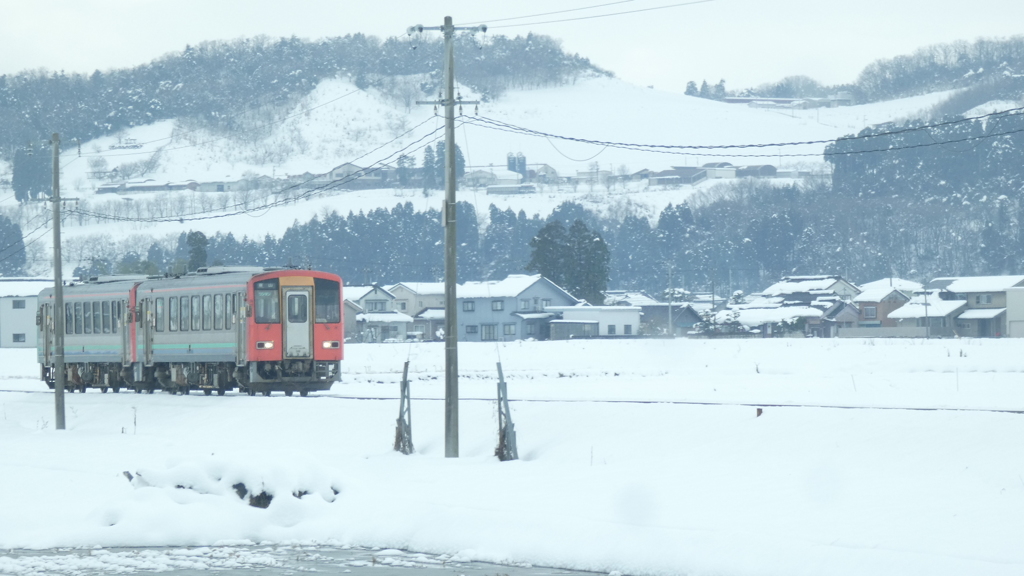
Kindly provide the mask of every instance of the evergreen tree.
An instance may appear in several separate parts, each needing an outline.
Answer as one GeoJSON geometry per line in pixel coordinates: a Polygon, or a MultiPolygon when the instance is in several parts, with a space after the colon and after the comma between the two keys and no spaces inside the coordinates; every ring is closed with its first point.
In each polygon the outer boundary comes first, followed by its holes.
{"type": "Polygon", "coordinates": [[[411,172],[415,167],[415,159],[402,153],[397,160],[397,177],[401,188],[408,186],[411,179],[411,172]]]}
{"type": "Polygon", "coordinates": [[[25,247],[21,227],[0,213],[0,276],[16,276],[22,274],[26,261],[25,247]]]}
{"type": "Polygon", "coordinates": [[[599,234],[590,230],[582,220],[576,220],[569,229],[567,237],[568,266],[566,283],[563,287],[576,297],[581,298],[593,305],[603,305],[604,293],[607,289],[610,256],[609,249],[599,234]]]}
{"type": "Polygon", "coordinates": [[[186,239],[186,243],[188,247],[188,256],[187,271],[192,272],[207,265],[207,251],[208,241],[206,237],[202,232],[195,231],[189,232],[186,239]]]}
{"type": "Polygon", "coordinates": [[[718,100],[724,100],[727,94],[725,86],[725,80],[723,79],[713,87],[711,91],[711,98],[718,100]]]}
{"type": "Polygon", "coordinates": [[[697,86],[695,82],[691,80],[687,82],[684,94],[690,96],[699,96],[699,91],[697,86]]]}
{"type": "Polygon", "coordinates": [[[433,147],[429,145],[424,149],[423,170],[422,168],[423,178],[423,190],[435,190],[440,188],[438,181],[436,169],[436,158],[433,147]]]}
{"type": "Polygon", "coordinates": [[[711,89],[706,80],[703,80],[699,90],[699,97],[704,98],[711,98],[711,89]]]}
{"type": "Polygon", "coordinates": [[[535,237],[530,240],[531,257],[526,267],[527,271],[538,273],[562,287],[566,286],[569,261],[566,254],[568,247],[568,234],[561,220],[551,220],[544,227],[540,229],[535,237]]]}

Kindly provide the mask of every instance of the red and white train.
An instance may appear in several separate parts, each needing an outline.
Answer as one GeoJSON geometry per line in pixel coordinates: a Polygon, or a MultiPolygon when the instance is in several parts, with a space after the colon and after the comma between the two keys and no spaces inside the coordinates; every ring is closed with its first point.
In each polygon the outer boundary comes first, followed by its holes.
{"type": "MultiPolygon", "coordinates": [[[[123,388],[150,393],[157,389],[186,394],[193,390],[221,394],[236,388],[251,395],[281,391],[306,396],[309,391],[328,390],[340,377],[340,362],[343,356],[342,278],[332,273],[308,270],[225,267],[209,267],[181,277],[107,277],[64,287],[65,323],[64,343],[66,386],[72,391],[96,388],[118,392],[123,388]]],[[[39,335],[37,349],[42,379],[54,387],[54,299],[52,287],[39,293],[37,316],[39,335]]]]}

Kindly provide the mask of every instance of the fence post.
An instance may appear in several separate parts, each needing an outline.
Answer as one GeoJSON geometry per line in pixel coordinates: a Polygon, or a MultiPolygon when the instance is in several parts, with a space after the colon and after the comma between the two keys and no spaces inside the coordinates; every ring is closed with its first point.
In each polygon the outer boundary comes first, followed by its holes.
{"type": "Polygon", "coordinates": [[[498,386],[499,437],[495,454],[501,461],[518,460],[518,455],[515,430],[511,417],[507,394],[507,386],[503,376],[503,372],[501,362],[497,362],[497,368],[499,377],[498,386]]]}
{"type": "Polygon", "coordinates": [[[414,449],[411,432],[411,402],[408,377],[409,361],[405,361],[404,366],[402,379],[400,385],[400,412],[397,421],[396,433],[394,445],[394,450],[407,455],[413,453],[414,449]]]}

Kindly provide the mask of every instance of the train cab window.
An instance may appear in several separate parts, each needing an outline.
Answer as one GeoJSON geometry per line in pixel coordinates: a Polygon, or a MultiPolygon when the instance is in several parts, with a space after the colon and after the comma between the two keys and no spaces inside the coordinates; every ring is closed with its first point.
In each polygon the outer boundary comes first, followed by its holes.
{"type": "Polygon", "coordinates": [[[165,314],[165,303],[164,298],[157,298],[155,301],[155,330],[158,332],[164,332],[165,314]]]}
{"type": "Polygon", "coordinates": [[[255,321],[258,323],[280,323],[280,303],[279,286],[278,281],[275,279],[255,283],[255,321]]]}
{"type": "Polygon", "coordinates": [[[216,294],[214,297],[214,330],[222,330],[224,326],[224,298],[223,294],[216,294]]]}
{"type": "Polygon", "coordinates": [[[202,296],[202,330],[212,330],[214,312],[212,302],[212,296],[208,294],[202,296]]]}
{"type": "Polygon", "coordinates": [[[293,323],[304,323],[308,321],[308,309],[307,296],[304,294],[290,294],[287,299],[288,315],[288,322],[293,323]]]}
{"type": "Polygon", "coordinates": [[[168,327],[169,331],[177,331],[179,319],[178,312],[178,300],[175,296],[168,299],[168,312],[169,320],[168,327]]]}
{"type": "Polygon", "coordinates": [[[340,283],[335,281],[324,279],[314,278],[315,300],[315,321],[318,323],[338,323],[341,319],[341,310],[340,283]]]}
{"type": "Polygon", "coordinates": [[[74,319],[73,306],[72,304],[65,304],[65,330],[66,334],[70,334],[74,333],[75,321],[74,319]]]}
{"type": "MultiPolygon", "coordinates": [[[[90,302],[81,303],[81,307],[83,312],[83,334],[92,334],[92,307],[90,302]]],[[[76,318],[78,313],[79,304],[76,303],[76,318]]]]}
{"type": "Polygon", "coordinates": [[[233,322],[233,315],[237,312],[234,305],[234,294],[225,294],[225,329],[231,329],[233,322]]]}
{"type": "Polygon", "coordinates": [[[91,308],[92,306],[93,318],[93,334],[102,334],[102,317],[101,306],[100,302],[93,302],[91,308]]]}
{"type": "Polygon", "coordinates": [[[181,308],[180,313],[180,330],[184,332],[189,330],[190,322],[190,313],[189,296],[182,296],[180,299],[180,304],[181,308]]]}
{"type": "Polygon", "coordinates": [[[191,296],[191,330],[196,331],[200,330],[202,315],[200,296],[191,296]]]}
{"type": "Polygon", "coordinates": [[[109,301],[105,301],[101,303],[102,307],[102,332],[108,335],[111,331],[111,310],[109,301]]]}

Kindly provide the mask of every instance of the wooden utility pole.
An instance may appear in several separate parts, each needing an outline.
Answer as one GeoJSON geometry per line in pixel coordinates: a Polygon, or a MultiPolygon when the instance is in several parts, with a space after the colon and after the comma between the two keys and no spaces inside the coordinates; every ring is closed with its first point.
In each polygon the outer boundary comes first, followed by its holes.
{"type": "Polygon", "coordinates": [[[63,299],[61,242],[60,228],[61,224],[60,210],[61,206],[60,191],[60,168],[59,159],[60,141],[58,133],[54,133],[51,140],[53,158],[52,193],[51,197],[53,224],[54,284],[54,305],[53,309],[54,327],[54,366],[56,430],[65,430],[65,406],[64,402],[65,376],[64,349],[65,325],[65,311],[63,299]]]}
{"type": "MultiPolygon", "coordinates": [[[[444,62],[444,75],[445,93],[441,101],[417,101],[417,104],[443,105],[445,117],[445,196],[442,213],[445,243],[445,267],[444,274],[445,296],[445,456],[459,457],[458,377],[458,328],[456,307],[457,299],[456,291],[457,287],[456,260],[457,251],[456,234],[456,174],[455,151],[455,109],[456,103],[454,87],[454,34],[456,30],[472,30],[486,32],[486,26],[464,27],[455,27],[451,16],[445,16],[443,27],[427,28],[420,26],[413,26],[408,29],[409,34],[429,29],[443,31],[445,49],[444,62]]],[[[457,104],[477,104],[477,101],[464,101],[460,99],[457,104]]]]}

